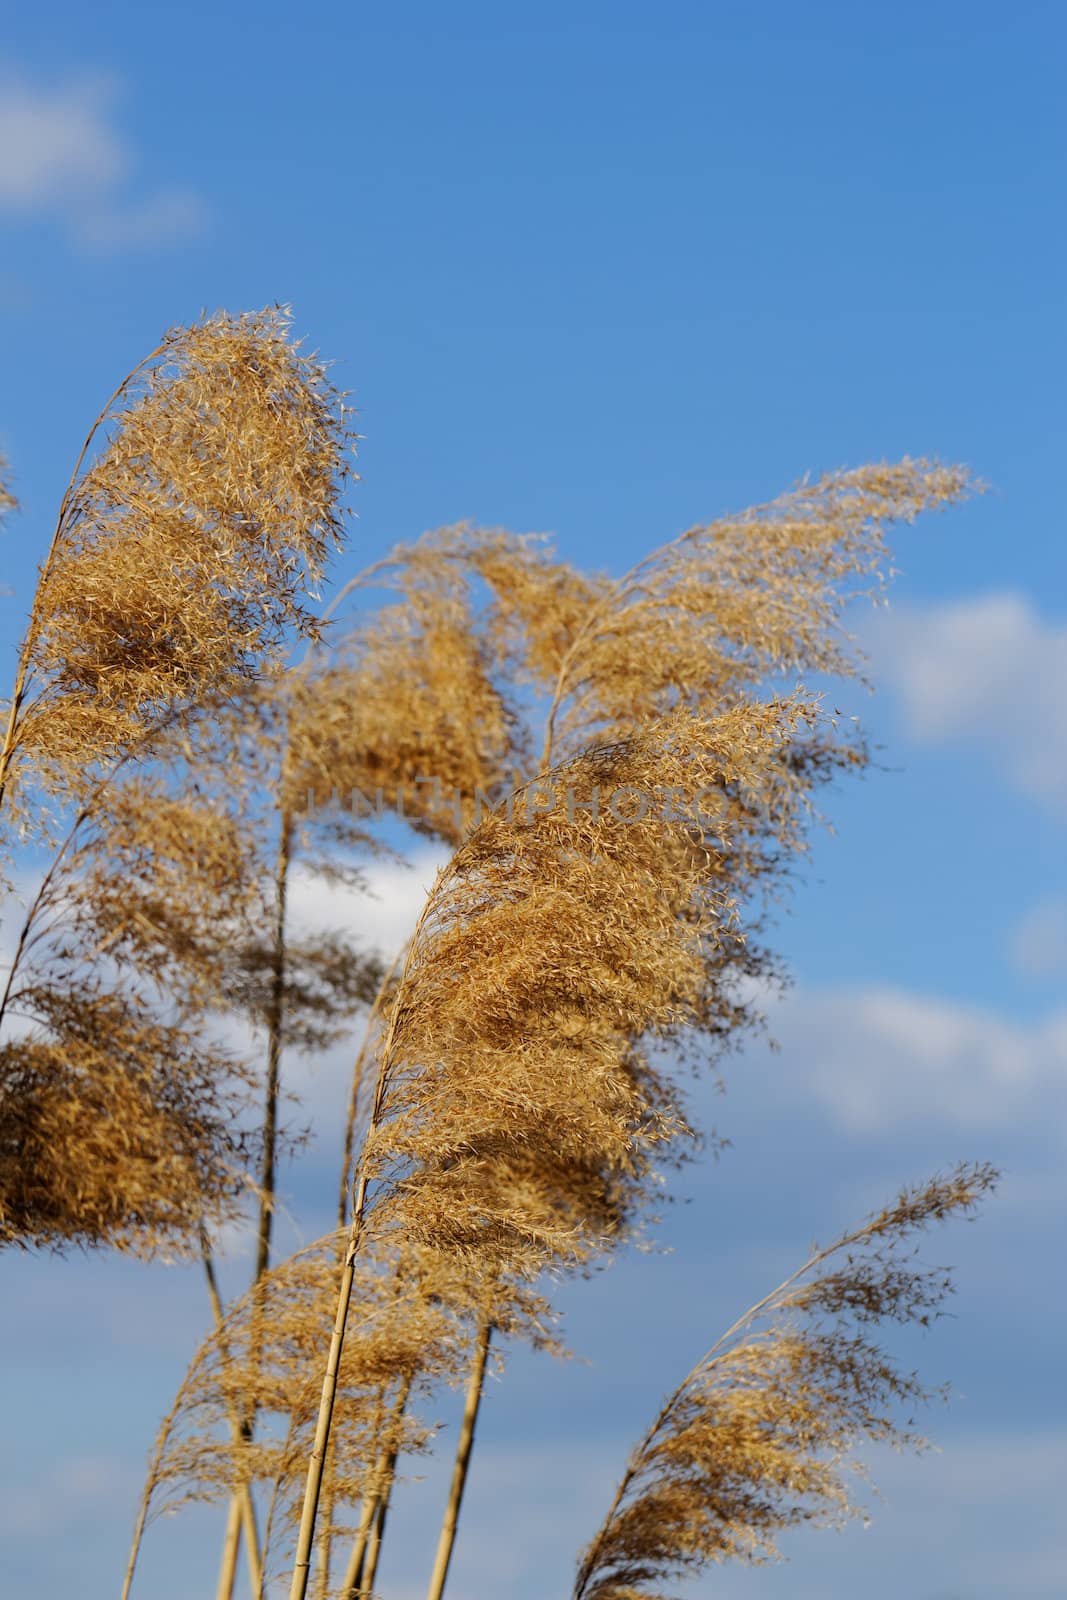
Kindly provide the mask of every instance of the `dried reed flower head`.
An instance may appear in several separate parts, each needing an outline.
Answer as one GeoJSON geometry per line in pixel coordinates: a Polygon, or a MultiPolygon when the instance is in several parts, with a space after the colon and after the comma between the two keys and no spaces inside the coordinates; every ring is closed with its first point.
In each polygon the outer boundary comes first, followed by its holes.
{"type": "Polygon", "coordinates": [[[394,805],[402,794],[403,813],[417,832],[457,845],[476,817],[479,794],[488,797],[503,780],[530,768],[532,744],[518,687],[552,682],[564,643],[592,590],[571,568],[554,560],[544,540],[461,524],[433,531],[412,544],[399,546],[352,585],[377,587],[399,598],[357,618],[331,654],[293,677],[289,803],[298,812],[327,808],[332,800],[349,811],[349,833],[336,842],[364,844],[367,836],[352,827],[352,797],[394,805]]]}
{"type": "MultiPolygon", "coordinates": [[[[582,597],[570,586],[542,754],[545,762],[582,750],[592,741],[623,739],[676,707],[706,715],[765,699],[774,680],[787,673],[854,673],[858,663],[840,623],[845,606],[858,594],[882,592],[886,527],[962,499],[971,484],[965,468],[906,460],[834,473],[748,512],[692,528],[652,553],[616,584],[593,579],[582,597]]],[[[859,728],[827,716],[809,699],[805,715],[795,719],[790,738],[775,738],[764,753],[759,784],[719,784],[732,825],[730,846],[717,852],[715,871],[743,913],[743,937],[717,941],[706,951],[705,980],[699,1026],[674,1042],[682,1050],[730,1049],[761,1019],[751,996],[782,978],[776,956],[760,942],[772,899],[786,887],[793,866],[807,853],[809,826],[818,819],[815,792],[841,773],[864,768],[868,754],[859,728]]]]}
{"type": "Polygon", "coordinates": [[[23,989],[21,1003],[35,1024],[30,1032],[0,1044],[0,1245],[109,1245],[141,1255],[183,1248],[205,1213],[224,1216],[237,1209],[247,1151],[240,1130],[240,1063],[179,1023],[165,1021],[134,996],[103,992],[90,984],[23,989]]]}
{"type": "MultiPolygon", "coordinates": [[[[23,642],[0,760],[0,798],[12,787],[21,826],[47,829],[47,803],[74,803],[75,819],[29,909],[0,1009],[26,1033],[3,1047],[0,1095],[5,1240],[117,1244],[146,1251],[190,1243],[201,1220],[231,1201],[248,1149],[235,1116],[247,1081],[244,1067],[213,1041],[210,1019],[252,975],[256,934],[264,919],[262,804],[251,797],[270,757],[265,689],[293,635],[315,638],[318,626],[308,604],[341,531],[340,497],[352,435],[323,367],[289,339],[288,313],[275,309],[234,317],[221,314],[172,332],[120,387],[94,426],[64,499],[23,642]],[[47,1145],[39,1173],[21,1171],[47,1145]]],[[[306,1038],[326,1038],[330,994],[351,995],[359,980],[340,953],[319,943],[314,957],[329,969],[289,988],[302,1003],[306,1038]]]]}
{"type": "Polygon", "coordinates": [[[275,660],[289,632],[313,636],[316,624],[307,602],[341,533],[339,500],[351,438],[341,401],[316,359],[302,354],[288,336],[288,313],[273,309],[237,316],[219,314],[168,334],[157,351],[124,382],[94,428],[86,451],[98,446],[67,491],[29,621],[3,754],[4,782],[13,763],[28,778],[63,791],[81,790],[103,764],[140,745],[157,724],[179,709],[222,698],[275,660]]]}
{"type": "Polygon", "coordinates": [[[494,649],[510,680],[542,690],[552,690],[567,652],[593,607],[609,589],[609,580],[601,574],[584,574],[556,557],[550,542],[542,535],[517,535],[461,525],[454,532],[461,542],[462,554],[488,589],[492,599],[486,614],[486,627],[494,649]]]}
{"type": "Polygon", "coordinates": [[[998,1177],[990,1167],[973,1164],[902,1193],[894,1203],[810,1258],[802,1269],[745,1315],[698,1363],[667,1401],[629,1463],[608,1517],[580,1564],[573,1600],[663,1600],[667,1585],[710,1564],[736,1558],[757,1562],[778,1556],[777,1536],[793,1526],[836,1523],[856,1512],[843,1475],[863,1443],[923,1444],[898,1413],[930,1400],[935,1393],[902,1369],[864,1330],[883,1322],[929,1324],[952,1287],[947,1271],[915,1264],[912,1239],[933,1221],[970,1214],[998,1177]]]}
{"type": "Polygon", "coordinates": [[[417,929],[381,1052],[379,1108],[368,1146],[368,1175],[382,1212],[419,1238],[538,1264],[580,1262],[610,1241],[641,1194],[654,1156],[689,1130],[673,1087],[634,1046],[636,1041],[671,1040],[705,1016],[708,962],[737,939],[734,882],[724,867],[732,850],[743,849],[744,823],[762,788],[780,777],[775,745],[792,737],[809,708],[801,701],[736,708],[715,719],[677,711],[634,738],[564,763],[550,775],[560,804],[543,810],[543,783],[481,821],[440,877],[417,929]],[[659,790],[703,795],[713,809],[698,825],[656,810],[630,815],[633,801],[659,790]]]}
{"type": "Polygon", "coordinates": [[[201,1219],[233,1209],[252,1148],[241,1126],[250,1075],[233,1051],[220,1046],[212,1020],[225,995],[234,946],[247,942],[261,908],[259,864],[240,810],[220,790],[201,791],[189,766],[156,764],[151,770],[132,768],[98,791],[46,871],[27,914],[0,1004],[0,1014],[19,1031],[0,1046],[0,1241],[27,1244],[109,1244],[144,1254],[181,1249],[196,1240],[201,1219]]]}
{"type": "Polygon", "coordinates": [[[964,468],[907,459],[828,474],[761,507],[687,531],[654,552],[592,603],[561,661],[550,719],[553,752],[559,756],[597,740],[626,736],[649,717],[678,704],[718,709],[754,692],[772,675],[796,672],[852,673],[856,662],[839,624],[843,608],[855,594],[881,588],[886,526],[959,501],[970,483],[964,468]]]}

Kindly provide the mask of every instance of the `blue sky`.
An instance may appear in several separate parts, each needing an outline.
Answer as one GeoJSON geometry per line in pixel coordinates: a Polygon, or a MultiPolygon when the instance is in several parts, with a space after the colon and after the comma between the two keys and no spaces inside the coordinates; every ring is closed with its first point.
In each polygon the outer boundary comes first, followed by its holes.
{"type": "MultiPolygon", "coordinates": [[[[1059,487],[1065,419],[1063,9],[1054,3],[727,4],[352,6],[27,6],[7,21],[0,63],[0,441],[24,509],[5,532],[0,626],[10,661],[59,495],[89,422],[114,385],[168,326],[208,309],[285,301],[356,400],[362,440],[353,558],[457,517],[552,533],[569,558],[618,571],[681,527],[774,495],[804,473],[909,453],[966,461],[991,487],[982,499],[900,534],[893,607],[861,618],[880,694],[858,701],[886,767],[832,798],[833,821],[779,931],[797,986],[774,1023],[783,1052],[748,1051],[711,1111],[734,1147],[698,1174],[665,1229],[677,1252],[624,1264],[566,1295],[573,1345],[592,1361],[556,1370],[519,1358],[488,1406],[455,1575],[455,1600],[564,1595],[573,1551],[595,1525],[629,1442],[704,1342],[805,1250],[906,1181],[963,1156],[996,1160],[1009,1175],[985,1220],[930,1248],[960,1266],[957,1316],[922,1344],[924,1370],[956,1379],[962,1399],[930,1421],[943,1455],[885,1464],[872,1529],[793,1542],[786,1568],[716,1573],[692,1592],[728,1600],[896,1600],[1042,1600],[1067,1593],[1067,1544],[1055,1529],[1067,1452],[1060,1342],[1067,1121],[1067,710],[1067,560],[1059,487]]],[[[0,1540],[11,1593],[114,1595],[145,1448],[206,1318],[195,1279],[112,1261],[7,1259],[0,1348],[3,1415],[16,1440],[41,1425],[0,1470],[0,1540]]],[[[215,1524],[194,1519],[156,1529],[143,1577],[153,1600],[194,1600],[214,1580],[215,1524]]],[[[391,1600],[418,1595],[439,1485],[412,1490],[383,1579],[391,1600]]],[[[314,1169],[293,1179],[293,1207],[312,1233],[314,1169]]],[[[331,1105],[329,1065],[308,1088],[313,1104],[331,1105]]],[[[412,895],[387,884],[399,919],[412,895]]]]}

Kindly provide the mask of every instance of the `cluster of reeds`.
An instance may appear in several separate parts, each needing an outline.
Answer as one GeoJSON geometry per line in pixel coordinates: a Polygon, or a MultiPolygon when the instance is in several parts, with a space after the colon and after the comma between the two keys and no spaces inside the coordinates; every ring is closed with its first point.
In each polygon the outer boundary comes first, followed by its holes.
{"type": "Polygon", "coordinates": [[[342,403],[319,365],[293,346],[282,312],[216,317],[171,333],[118,389],[93,426],[63,498],[19,652],[0,756],[0,801],[7,832],[33,847],[40,880],[22,921],[0,1006],[8,1030],[0,1045],[0,1240],[19,1242],[108,1242],[149,1251],[195,1239],[200,1217],[240,1191],[248,1140],[235,1113],[247,1073],[213,1038],[208,1022],[219,1003],[233,949],[258,922],[262,897],[256,827],[233,767],[258,770],[260,730],[246,703],[282,670],[293,635],[315,636],[308,600],[342,527],[338,501],[346,473],[347,427],[342,403]]]}
{"type": "MultiPolygon", "coordinates": [[[[254,1600],[288,1567],[292,1600],[371,1597],[404,1457],[433,1449],[441,1386],[463,1386],[463,1418],[427,1596],[445,1592],[486,1375],[515,1338],[557,1350],[550,1286],[652,1232],[667,1173],[701,1145],[684,1093],[693,1068],[713,1071],[760,1020],[754,995],[779,972],[767,939],[769,908],[806,850],[821,787],[867,760],[861,737],[788,679],[858,670],[841,618],[850,600],[883,584],[887,527],[962,498],[966,473],[919,460],[831,474],[752,511],[683,532],[618,580],[575,570],[540,539],[458,524],[397,547],[342,585],[327,613],[313,609],[329,551],[341,541],[350,433],[342,398],[290,339],[285,315],[273,310],[175,331],[121,386],[94,426],[63,501],[19,656],[0,760],[0,804],[38,869],[0,1005],[0,1242],[199,1252],[213,1321],[159,1433],[123,1589],[129,1595],[146,1526],[159,1507],[206,1500],[227,1507],[217,1600],[233,1596],[242,1550],[254,1600]],[[290,1060],[353,1040],[333,1233],[292,1257],[273,1258],[290,1060]],[[398,830],[349,800],[402,791],[409,838],[431,839],[448,857],[402,950],[365,949],[345,927],[294,932],[290,907],[297,872],[359,891],[373,853],[402,850],[398,830]],[[246,1291],[223,1303],[212,1238],[242,1206],[254,1208],[255,1253],[246,1291]]],[[[841,1464],[863,1441],[912,1438],[896,1413],[926,1395],[877,1344],[879,1323],[929,1319],[950,1285],[903,1262],[901,1245],[926,1222],[969,1211],[994,1179],[979,1166],[931,1181],[812,1259],[718,1342],[671,1397],[632,1459],[606,1520],[580,1564],[575,1600],[634,1600],[711,1561],[773,1553],[779,1531],[847,1510],[841,1464]]]]}

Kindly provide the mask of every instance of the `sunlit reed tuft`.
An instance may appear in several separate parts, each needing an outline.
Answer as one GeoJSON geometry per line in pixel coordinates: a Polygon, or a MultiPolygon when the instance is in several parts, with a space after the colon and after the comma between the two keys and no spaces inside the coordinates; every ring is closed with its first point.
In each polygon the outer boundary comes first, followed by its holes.
{"type": "Polygon", "coordinates": [[[882,1323],[930,1325],[953,1287],[947,1271],[915,1264],[912,1238],[931,1223],[969,1214],[997,1180],[993,1168],[968,1165],[912,1190],[808,1260],[795,1274],[742,1317],[702,1358],[672,1394],[631,1458],[606,1520],[581,1562],[572,1600],[662,1600],[677,1580],[729,1559],[760,1561],[779,1556],[778,1536],[796,1526],[833,1524],[858,1513],[846,1477],[858,1448],[874,1444],[922,1446],[910,1413],[936,1396],[916,1375],[903,1369],[874,1339],[870,1330],[882,1323]]]}

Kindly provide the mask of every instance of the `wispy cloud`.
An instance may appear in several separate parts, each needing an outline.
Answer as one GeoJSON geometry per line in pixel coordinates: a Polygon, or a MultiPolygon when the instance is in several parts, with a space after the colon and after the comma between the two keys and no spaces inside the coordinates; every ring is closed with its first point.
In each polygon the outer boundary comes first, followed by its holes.
{"type": "Polygon", "coordinates": [[[924,743],[966,742],[983,750],[1006,780],[1067,819],[1067,702],[1061,689],[1067,678],[1067,626],[1042,618],[1027,598],[1010,592],[997,592],[937,607],[891,609],[881,614],[869,631],[877,678],[897,690],[911,736],[924,743]]]}
{"type": "Polygon", "coordinates": [[[427,848],[416,854],[410,865],[387,860],[374,861],[365,871],[365,888],[343,888],[303,870],[295,873],[290,895],[293,923],[301,931],[312,931],[329,925],[356,934],[362,944],[378,950],[385,959],[391,958],[410,936],[440,866],[447,860],[447,852],[427,848]]]}
{"type": "Polygon", "coordinates": [[[26,218],[44,216],[59,223],[82,248],[105,251],[160,246],[199,232],[207,216],[203,203],[192,191],[165,188],[141,192],[136,182],[138,161],[115,121],[116,85],[109,79],[85,76],[54,86],[33,83],[11,72],[0,74],[0,213],[26,218]]]}
{"type": "Polygon", "coordinates": [[[133,207],[104,209],[82,217],[78,230],[81,243],[95,250],[112,251],[162,246],[198,234],[206,223],[207,215],[203,202],[191,191],[168,190],[157,194],[133,207]]]}
{"type": "Polygon", "coordinates": [[[52,1530],[70,1527],[87,1517],[98,1517],[110,1508],[117,1495],[128,1491],[130,1474],[114,1455],[73,1455],[59,1460],[30,1483],[22,1482],[0,1497],[0,1531],[9,1537],[37,1535],[52,1530]]]}
{"type": "Polygon", "coordinates": [[[1056,979],[1067,976],[1067,897],[1048,897],[1035,904],[1022,919],[1014,931],[1011,942],[1011,953],[1015,966],[1027,976],[1044,979],[1056,979]]]}
{"type": "Polygon", "coordinates": [[[791,1083],[799,1097],[814,1096],[846,1131],[859,1134],[914,1125],[967,1129],[992,1129],[1040,1117],[1049,1137],[1067,1135],[1067,1012],[1058,1012],[1033,1024],[1023,1024],[979,1007],[882,986],[848,990],[802,991],[788,998],[771,1017],[772,1031],[781,1042],[788,1069],[782,1073],[783,1088],[791,1083]]]}
{"type": "MultiPolygon", "coordinates": [[[[376,951],[386,963],[394,959],[410,937],[445,854],[427,848],[414,857],[410,866],[390,861],[373,862],[366,870],[364,888],[340,887],[301,869],[294,873],[290,891],[290,911],[294,932],[301,933],[329,927],[353,936],[362,949],[376,951]]],[[[288,1085],[318,1127],[341,1130],[359,1031],[311,1060],[293,1056],[288,1068],[288,1085]]]]}

